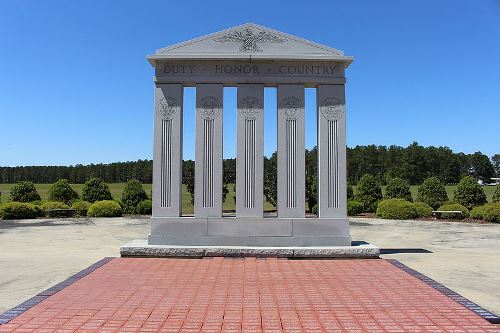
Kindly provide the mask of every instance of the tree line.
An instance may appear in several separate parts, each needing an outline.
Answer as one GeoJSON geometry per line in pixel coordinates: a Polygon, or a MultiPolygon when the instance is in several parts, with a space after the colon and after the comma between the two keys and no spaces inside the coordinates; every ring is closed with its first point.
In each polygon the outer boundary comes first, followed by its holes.
{"type": "MultiPolygon", "coordinates": [[[[478,179],[488,182],[494,176],[500,177],[500,154],[496,154],[490,158],[480,152],[472,154],[456,153],[447,147],[424,147],[414,143],[407,147],[366,145],[347,148],[347,172],[348,182],[353,185],[357,183],[363,174],[372,174],[383,184],[396,177],[404,179],[413,185],[421,184],[427,177],[436,176],[445,184],[457,184],[463,176],[470,175],[478,179]]],[[[83,183],[92,177],[98,177],[109,183],[123,183],[131,179],[136,179],[143,183],[152,183],[152,160],[138,160],[138,161],[122,162],[115,163],[66,166],[34,166],[0,167],[0,183],[15,183],[19,181],[26,180],[36,183],[53,183],[60,179],[66,179],[71,183],[83,183]]],[[[305,151],[306,171],[306,184],[315,182],[317,175],[317,148],[305,151]]],[[[273,155],[264,159],[265,171],[265,181],[268,185],[267,191],[275,191],[273,184],[276,178],[276,152],[273,155]]],[[[224,184],[236,183],[236,159],[224,159],[224,184]]],[[[189,191],[194,190],[194,161],[186,160],[183,165],[183,183],[187,185],[189,191]]],[[[310,191],[315,191],[312,184],[307,187],[310,191]]]]}

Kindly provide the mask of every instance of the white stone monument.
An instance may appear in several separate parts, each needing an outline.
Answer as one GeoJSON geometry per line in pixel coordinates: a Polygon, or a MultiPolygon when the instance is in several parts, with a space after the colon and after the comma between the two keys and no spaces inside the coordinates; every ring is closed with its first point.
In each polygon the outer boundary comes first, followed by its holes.
{"type": "Polygon", "coordinates": [[[154,55],[147,57],[155,70],[153,202],[153,212],[148,245],[281,247],[351,246],[346,208],[345,71],[353,59],[338,50],[274,30],[253,24],[245,24],[236,27],[158,50],[154,55]],[[226,217],[222,216],[222,195],[223,91],[225,86],[237,86],[237,135],[236,216],[226,217]],[[277,133],[265,133],[278,136],[278,183],[277,216],[267,218],[263,213],[264,87],[278,87],[277,133]],[[183,87],[196,87],[196,106],[195,185],[194,216],[186,217],[181,215],[182,147],[183,135],[183,87]],[[317,89],[318,194],[319,217],[305,217],[304,92],[305,87],[317,89]]]}

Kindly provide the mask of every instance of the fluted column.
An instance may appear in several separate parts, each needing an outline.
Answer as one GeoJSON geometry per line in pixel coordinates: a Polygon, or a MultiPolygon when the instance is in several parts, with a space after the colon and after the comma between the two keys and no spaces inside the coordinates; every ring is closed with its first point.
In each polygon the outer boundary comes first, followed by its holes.
{"type": "Polygon", "coordinates": [[[320,218],[331,217],[345,218],[347,214],[346,209],[346,142],[345,99],[345,90],[344,85],[321,85],[317,87],[318,125],[318,180],[319,184],[318,197],[318,213],[320,218]]]}
{"type": "Polygon", "coordinates": [[[183,115],[182,112],[183,92],[183,88],[181,84],[156,84],[155,92],[154,133],[153,170],[153,217],[177,217],[181,215],[182,207],[182,130],[183,115]]]}
{"type": "Polygon", "coordinates": [[[237,150],[236,173],[236,217],[263,217],[263,211],[263,115],[264,85],[242,84],[237,87],[238,112],[237,119],[237,150]]]}
{"type": "Polygon", "coordinates": [[[195,177],[195,200],[194,204],[195,212],[195,217],[222,217],[222,178],[223,166],[222,161],[223,143],[222,139],[223,131],[222,123],[223,117],[223,86],[220,84],[200,84],[196,86],[196,114],[195,177]]]}
{"type": "Polygon", "coordinates": [[[278,186],[278,217],[305,217],[305,160],[304,119],[304,85],[278,85],[278,181],[277,188],[278,186]]]}

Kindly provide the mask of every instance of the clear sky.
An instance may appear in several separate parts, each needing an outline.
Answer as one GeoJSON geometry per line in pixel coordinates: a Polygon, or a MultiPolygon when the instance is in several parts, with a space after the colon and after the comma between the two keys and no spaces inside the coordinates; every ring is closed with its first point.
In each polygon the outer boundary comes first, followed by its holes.
{"type": "MultiPolygon", "coordinates": [[[[153,69],[144,58],[159,48],[247,22],[253,22],[339,49],[356,58],[347,71],[347,142],[349,146],[372,144],[406,146],[415,140],[423,145],[448,146],[454,150],[469,153],[479,150],[490,156],[500,151],[500,0],[332,1],[134,1],[0,0],[0,165],[64,165],[122,161],[152,158],[153,69]]],[[[225,88],[224,156],[235,156],[235,88],[225,88]]],[[[265,91],[266,155],[275,149],[275,90],[265,91]]],[[[314,90],[306,92],[306,147],[314,147],[315,133],[314,90]]],[[[192,103],[186,103],[185,159],[194,157],[192,103]]],[[[193,88],[185,92],[185,101],[193,97],[193,88]]]]}

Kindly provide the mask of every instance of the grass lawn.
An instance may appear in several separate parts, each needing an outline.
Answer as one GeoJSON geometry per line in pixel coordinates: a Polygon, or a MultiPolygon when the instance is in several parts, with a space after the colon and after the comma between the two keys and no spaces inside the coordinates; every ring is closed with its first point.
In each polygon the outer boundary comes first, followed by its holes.
{"type": "MultiPolygon", "coordinates": [[[[235,210],[235,203],[234,199],[235,195],[235,184],[229,184],[228,186],[229,192],[223,205],[223,210],[235,210]]],[[[183,190],[183,213],[194,213],[194,209],[192,204],[190,195],[184,187],[183,190]]],[[[122,194],[125,183],[110,183],[109,186],[113,198],[120,199],[122,194]]],[[[47,200],[48,194],[48,190],[51,184],[35,184],[38,192],[43,200],[47,200]]],[[[13,184],[0,184],[0,189],[2,202],[9,200],[9,191],[13,184]]],[[[491,202],[495,187],[493,186],[484,186],[483,188],[489,202],[491,202]]],[[[452,199],[456,186],[446,186],[446,190],[450,199],[452,199]]],[[[267,211],[275,209],[271,204],[266,201],[264,203],[264,210],[267,211]]],[[[72,184],[73,187],[80,195],[83,184],[72,184]]],[[[411,191],[414,199],[416,198],[418,186],[411,186],[411,191]]],[[[151,193],[151,184],[143,184],[146,192],[149,196],[151,193]]],[[[385,187],[382,187],[383,192],[385,192],[385,187]]]]}

